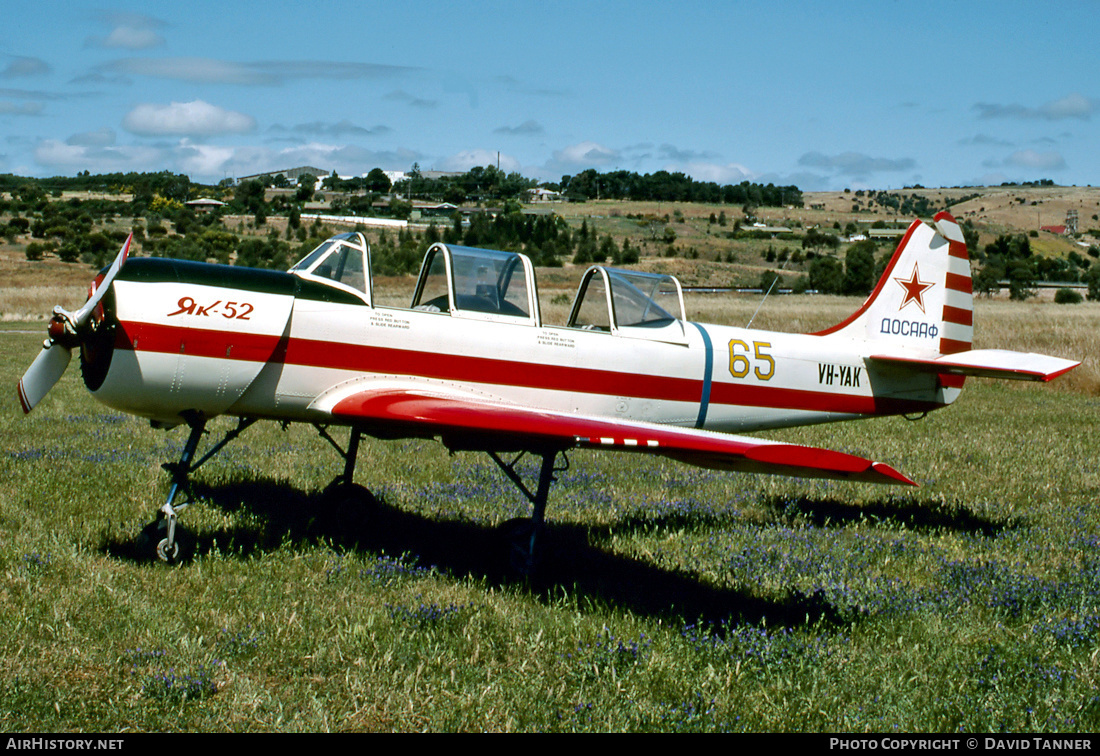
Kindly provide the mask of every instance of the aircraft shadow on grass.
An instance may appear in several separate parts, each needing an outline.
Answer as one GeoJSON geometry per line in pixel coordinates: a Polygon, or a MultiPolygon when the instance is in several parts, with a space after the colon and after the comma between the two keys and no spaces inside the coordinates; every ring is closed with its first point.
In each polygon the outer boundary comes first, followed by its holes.
{"type": "Polygon", "coordinates": [[[879,523],[917,532],[954,532],[980,537],[991,537],[1023,525],[1018,519],[996,521],[974,513],[961,505],[950,505],[934,508],[928,502],[906,496],[886,498],[882,500],[858,505],[834,498],[795,497],[775,496],[766,500],[764,505],[784,518],[803,517],[817,527],[840,526],[861,522],[879,523]]]}
{"type": "MultiPolygon", "coordinates": [[[[780,599],[763,599],[743,591],[713,586],[697,574],[667,568],[605,550],[599,543],[611,536],[643,531],[721,527],[729,518],[708,512],[680,513],[630,514],[612,525],[593,528],[567,523],[548,523],[542,556],[535,575],[521,579],[509,564],[509,542],[501,528],[459,519],[445,519],[401,510],[370,496],[334,505],[320,492],[305,492],[284,481],[261,479],[212,485],[192,481],[195,500],[240,517],[240,525],[197,534],[196,554],[219,552],[244,556],[276,549],[285,544],[327,544],[341,551],[412,556],[420,567],[434,567],[447,574],[476,576],[498,585],[524,585],[546,600],[561,595],[562,589],[597,603],[622,607],[642,615],[670,618],[708,628],[717,635],[736,622],[766,622],[771,626],[798,626],[812,622],[845,623],[853,620],[852,608],[836,605],[821,590],[808,594],[792,588],[780,599]]],[[[790,512],[792,506],[820,526],[835,527],[862,518],[895,521],[904,527],[937,528],[989,534],[1005,527],[964,512],[951,516],[921,511],[921,504],[905,500],[849,506],[831,499],[773,499],[772,506],[790,512]]],[[[106,539],[100,548],[106,553],[131,561],[148,561],[148,552],[131,541],[106,539]]]]}

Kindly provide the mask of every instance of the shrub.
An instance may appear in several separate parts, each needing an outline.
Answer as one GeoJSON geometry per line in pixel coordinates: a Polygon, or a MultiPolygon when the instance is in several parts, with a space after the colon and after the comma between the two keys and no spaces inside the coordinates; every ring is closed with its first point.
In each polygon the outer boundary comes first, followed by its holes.
{"type": "Polygon", "coordinates": [[[1059,288],[1055,294],[1054,301],[1059,304],[1076,304],[1082,302],[1083,298],[1077,291],[1067,288],[1059,288]]]}

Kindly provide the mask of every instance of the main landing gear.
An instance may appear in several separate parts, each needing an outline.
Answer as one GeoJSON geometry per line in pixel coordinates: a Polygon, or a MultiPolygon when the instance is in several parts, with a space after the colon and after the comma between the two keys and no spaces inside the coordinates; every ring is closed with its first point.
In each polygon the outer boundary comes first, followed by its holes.
{"type": "Polygon", "coordinates": [[[326,426],[314,425],[318,432],[337,452],[345,461],[343,473],[335,478],[326,488],[323,493],[329,516],[337,527],[344,529],[357,526],[361,527],[366,525],[366,521],[377,514],[378,502],[369,489],[354,482],[353,478],[362,432],[359,428],[351,428],[347,448],[341,448],[328,432],[326,426]]]}
{"type": "Polygon", "coordinates": [[[545,539],[545,510],[551,483],[557,480],[556,475],[569,469],[568,459],[563,450],[552,449],[532,453],[542,458],[537,485],[534,491],[530,489],[516,469],[516,465],[528,452],[521,452],[509,462],[504,461],[496,452],[488,451],[489,455],[497,465],[532,504],[532,516],[528,518],[518,518],[505,522],[501,528],[507,541],[509,566],[523,576],[531,576],[536,571],[540,557],[539,548],[545,539]],[[555,466],[559,452],[564,460],[561,467],[555,466]]]}
{"type": "MultiPolygon", "coordinates": [[[[158,511],[155,521],[143,528],[136,544],[145,556],[170,564],[186,561],[194,554],[195,538],[178,523],[178,513],[193,502],[189,476],[255,422],[257,418],[239,418],[236,426],[227,431],[224,436],[195,462],[198,447],[206,429],[207,418],[199,413],[188,413],[184,418],[190,431],[178,462],[161,465],[171,476],[171,484],[166,501],[158,511]]],[[[550,486],[569,466],[564,449],[554,447],[521,451],[508,462],[498,452],[482,448],[532,505],[531,517],[509,520],[502,527],[508,551],[508,563],[513,570],[524,576],[531,576],[538,566],[540,546],[545,539],[545,512],[550,486]],[[532,487],[516,466],[528,454],[541,458],[537,480],[532,487]],[[560,454],[563,464],[556,465],[560,454]]],[[[324,491],[326,514],[337,528],[348,529],[362,524],[374,511],[378,503],[368,489],[353,481],[362,432],[359,428],[351,428],[346,448],[341,447],[324,426],[314,424],[318,432],[344,460],[344,469],[324,491]]]]}

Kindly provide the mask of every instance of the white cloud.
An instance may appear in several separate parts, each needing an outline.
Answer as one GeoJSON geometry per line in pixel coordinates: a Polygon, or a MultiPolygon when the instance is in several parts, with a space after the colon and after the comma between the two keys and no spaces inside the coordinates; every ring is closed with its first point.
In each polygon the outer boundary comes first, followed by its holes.
{"type": "Polygon", "coordinates": [[[104,127],[93,131],[75,134],[66,140],[66,144],[72,146],[103,147],[113,146],[116,141],[116,135],[113,129],[108,127],[104,127]]]}
{"type": "Polygon", "coordinates": [[[230,163],[241,148],[224,147],[211,145],[190,144],[187,140],[183,140],[176,151],[176,159],[180,171],[191,176],[197,176],[209,177],[222,176],[225,172],[225,167],[230,163]]]}
{"type": "Polygon", "coordinates": [[[910,158],[877,158],[854,152],[847,152],[832,156],[828,156],[818,152],[810,152],[803,155],[799,160],[799,165],[815,168],[834,170],[842,174],[852,176],[865,176],[872,173],[904,171],[912,169],[915,165],[915,161],[910,158]]]}
{"type": "Polygon", "coordinates": [[[1046,104],[1040,109],[1045,117],[1052,120],[1066,118],[1073,118],[1088,119],[1097,107],[1095,101],[1090,100],[1078,93],[1072,93],[1066,97],[1046,104]]]}
{"type": "Polygon", "coordinates": [[[697,161],[666,166],[665,170],[672,172],[682,172],[699,182],[714,182],[721,185],[732,184],[738,184],[743,181],[754,179],[755,174],[743,165],[734,163],[724,164],[709,163],[697,161]]]}
{"type": "Polygon", "coordinates": [[[256,121],[252,117],[238,112],[226,110],[199,100],[186,103],[173,102],[168,105],[144,104],[138,106],[123,118],[123,127],[132,133],[144,136],[188,136],[205,137],[218,135],[248,133],[256,129],[256,121]]]}
{"type": "Polygon", "coordinates": [[[120,26],[115,29],[105,38],[101,41],[100,46],[108,48],[119,48],[135,50],[152,48],[164,44],[165,40],[158,34],[150,29],[137,28],[126,26],[120,26]]]}
{"type": "Polygon", "coordinates": [[[621,160],[621,153],[603,145],[590,141],[585,141],[577,144],[568,146],[553,153],[553,162],[559,165],[568,166],[581,170],[606,166],[621,160]]]}
{"type": "Polygon", "coordinates": [[[255,85],[274,85],[280,83],[280,78],[270,73],[257,70],[245,64],[206,58],[190,57],[175,57],[158,59],[134,58],[113,61],[97,67],[96,72],[118,75],[148,76],[181,81],[215,84],[255,85]]]}
{"type": "Polygon", "coordinates": [[[223,146],[193,143],[183,139],[166,157],[179,170],[198,180],[216,182],[227,176],[231,177],[275,171],[301,165],[313,165],[326,170],[334,170],[342,176],[352,176],[364,174],[375,167],[406,170],[414,163],[425,159],[422,154],[406,150],[386,151],[373,151],[355,146],[325,144],[316,142],[279,149],[259,146],[223,146]]]}
{"type": "Polygon", "coordinates": [[[438,101],[426,99],[416,97],[403,90],[395,90],[383,96],[384,100],[404,103],[412,107],[423,109],[435,109],[438,105],[438,101]]]}
{"type": "Polygon", "coordinates": [[[43,112],[44,108],[43,103],[33,102],[29,102],[18,105],[14,103],[4,101],[0,101],[0,115],[20,115],[35,116],[39,115],[43,112]]]}
{"type": "Polygon", "coordinates": [[[1062,155],[1056,152],[1037,152],[1033,150],[1022,150],[1013,153],[1006,158],[1005,163],[1007,165],[1034,170],[1057,170],[1066,168],[1066,164],[1062,155]]]}
{"type": "Polygon", "coordinates": [[[292,80],[360,80],[381,79],[401,76],[417,69],[369,63],[354,63],[327,61],[273,61],[239,62],[199,57],[170,57],[166,58],[128,58],[111,61],[94,67],[94,73],[129,76],[143,76],[196,83],[277,86],[292,80]]]}
{"type": "Polygon", "coordinates": [[[1029,107],[1018,104],[977,103],[973,108],[979,112],[979,118],[986,119],[1006,118],[1019,119],[1041,119],[1053,121],[1071,118],[1088,120],[1097,108],[1097,101],[1085,97],[1079,93],[1071,93],[1065,97],[1044,104],[1038,107],[1029,107]]]}
{"type": "Polygon", "coordinates": [[[154,30],[166,26],[165,22],[143,14],[120,12],[102,12],[97,15],[100,20],[113,27],[107,37],[88,37],[85,42],[85,46],[135,50],[147,49],[163,45],[166,40],[154,30]]]}
{"type": "Polygon", "coordinates": [[[47,168],[69,172],[88,170],[93,173],[105,173],[153,170],[152,166],[164,166],[168,156],[159,148],[141,146],[101,147],[92,147],[87,145],[69,144],[55,140],[41,140],[34,149],[34,158],[36,163],[47,168]]]}
{"type": "Polygon", "coordinates": [[[476,166],[485,167],[491,165],[496,166],[499,160],[500,169],[506,173],[518,172],[522,170],[520,162],[512,156],[485,149],[475,149],[460,152],[439,162],[440,170],[449,171],[467,171],[476,166]]]}
{"type": "Polygon", "coordinates": [[[32,57],[15,57],[0,73],[0,77],[7,78],[14,78],[49,74],[52,70],[51,66],[41,59],[32,57]]]}
{"type": "Polygon", "coordinates": [[[494,133],[512,136],[527,136],[540,135],[544,133],[544,128],[536,121],[530,119],[514,127],[508,126],[502,126],[494,130],[494,133]]]}

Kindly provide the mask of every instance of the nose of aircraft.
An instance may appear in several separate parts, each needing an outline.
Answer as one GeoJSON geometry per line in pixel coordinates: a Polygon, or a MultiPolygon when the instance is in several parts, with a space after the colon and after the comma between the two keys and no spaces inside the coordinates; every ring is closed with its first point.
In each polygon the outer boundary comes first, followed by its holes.
{"type": "Polygon", "coordinates": [[[93,283],[89,298],[76,312],[68,312],[59,306],[55,307],[47,329],[47,337],[42,350],[18,382],[18,396],[24,413],[29,413],[60,379],[71,361],[72,349],[80,345],[90,336],[92,316],[128,257],[132,239],[132,234],[127,238],[120,251],[102,279],[97,278],[93,283]]]}

